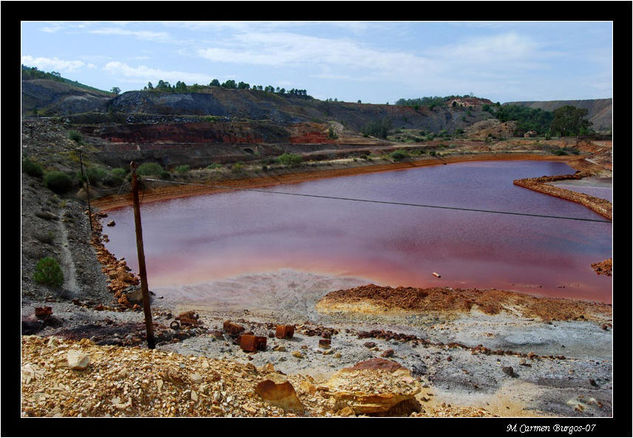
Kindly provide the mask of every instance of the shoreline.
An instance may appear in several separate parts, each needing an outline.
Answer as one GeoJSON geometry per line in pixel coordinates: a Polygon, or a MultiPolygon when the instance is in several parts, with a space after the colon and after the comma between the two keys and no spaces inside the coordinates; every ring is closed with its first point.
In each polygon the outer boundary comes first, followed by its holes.
{"type": "MultiPolygon", "coordinates": [[[[578,158],[563,156],[521,153],[482,154],[444,157],[440,159],[426,159],[385,164],[378,164],[320,170],[294,172],[273,176],[265,176],[251,177],[232,180],[222,180],[212,183],[207,186],[202,182],[197,186],[186,183],[175,182],[172,186],[154,188],[144,193],[143,200],[144,204],[194,196],[206,195],[231,191],[236,189],[259,188],[270,187],[283,184],[295,184],[313,180],[382,172],[454,163],[486,161],[563,161],[576,170],[578,167],[578,158]],[[221,184],[229,188],[212,187],[215,184],[221,184]]],[[[123,195],[109,195],[93,200],[92,205],[100,210],[105,212],[131,205],[132,201],[131,193],[123,195]]]]}

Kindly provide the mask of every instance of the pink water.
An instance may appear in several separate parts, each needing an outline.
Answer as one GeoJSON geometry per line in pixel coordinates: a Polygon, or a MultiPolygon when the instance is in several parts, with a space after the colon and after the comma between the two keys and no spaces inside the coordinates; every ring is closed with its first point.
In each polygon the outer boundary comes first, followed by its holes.
{"type": "MultiPolygon", "coordinates": [[[[180,199],[141,205],[146,259],[150,288],[201,283],[247,273],[275,271],[283,268],[334,275],[357,276],[382,285],[427,287],[434,286],[500,288],[541,295],[578,298],[611,302],[612,285],[610,277],[597,276],[589,265],[612,256],[611,224],[367,203],[243,191],[180,199]],[[441,273],[441,278],[434,278],[433,272],[441,273]]],[[[528,161],[455,163],[454,164],[319,180],[274,187],[268,190],[321,195],[599,219],[604,219],[583,206],[514,186],[513,179],[574,172],[566,164],[558,162],[528,161]]],[[[103,227],[111,240],[106,246],[118,257],[125,257],[132,269],[137,270],[133,215],[130,207],[110,212],[108,220],[115,219],[115,228],[103,227]]]]}

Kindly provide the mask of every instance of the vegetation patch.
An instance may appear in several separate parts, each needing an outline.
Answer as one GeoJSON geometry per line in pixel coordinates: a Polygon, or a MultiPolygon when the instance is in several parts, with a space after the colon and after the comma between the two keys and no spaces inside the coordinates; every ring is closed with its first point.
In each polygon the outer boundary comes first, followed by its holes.
{"type": "Polygon", "coordinates": [[[65,193],[72,189],[73,185],[73,182],[70,176],[63,172],[59,171],[52,171],[45,174],[44,178],[44,182],[45,186],[51,190],[56,193],[61,194],[65,193]]]}
{"type": "Polygon", "coordinates": [[[404,150],[400,149],[395,151],[390,154],[390,158],[395,161],[401,161],[410,158],[410,155],[404,150]]]}
{"type": "Polygon", "coordinates": [[[303,159],[300,155],[289,153],[284,153],[277,158],[277,162],[285,166],[287,166],[292,167],[297,166],[302,163],[303,159]]]}
{"type": "Polygon", "coordinates": [[[40,178],[44,174],[42,166],[38,163],[34,161],[27,157],[23,159],[22,164],[22,171],[27,174],[31,176],[40,178]]]}
{"type": "Polygon", "coordinates": [[[160,176],[163,171],[163,169],[161,165],[157,163],[153,162],[148,162],[140,165],[137,169],[137,174],[143,176],[160,176]]]}
{"type": "Polygon", "coordinates": [[[38,261],[33,278],[35,282],[49,286],[56,287],[60,287],[63,283],[63,273],[57,261],[51,257],[45,257],[38,261]]]}

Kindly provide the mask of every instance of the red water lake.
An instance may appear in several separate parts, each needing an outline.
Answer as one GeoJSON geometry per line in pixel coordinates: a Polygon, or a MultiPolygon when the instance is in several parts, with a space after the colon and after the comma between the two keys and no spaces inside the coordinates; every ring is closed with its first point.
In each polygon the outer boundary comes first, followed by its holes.
{"type": "MultiPolygon", "coordinates": [[[[150,288],[203,283],[247,273],[268,272],[286,268],[300,271],[360,277],[381,285],[428,287],[435,286],[497,288],[548,296],[580,298],[611,303],[612,278],[594,274],[590,264],[612,256],[612,227],[610,223],[602,223],[356,202],[247,191],[239,191],[143,204],[141,208],[147,268],[150,288]],[[441,278],[434,278],[433,272],[441,273],[441,278]]],[[[561,162],[531,161],[493,161],[460,163],[309,181],[304,183],[277,186],[264,190],[342,197],[596,219],[605,219],[581,205],[514,186],[513,179],[572,173],[573,169],[561,162]]],[[[110,240],[106,247],[118,257],[125,257],[132,269],[138,272],[132,207],[112,210],[104,223],[114,218],[116,227],[103,227],[110,240]]]]}

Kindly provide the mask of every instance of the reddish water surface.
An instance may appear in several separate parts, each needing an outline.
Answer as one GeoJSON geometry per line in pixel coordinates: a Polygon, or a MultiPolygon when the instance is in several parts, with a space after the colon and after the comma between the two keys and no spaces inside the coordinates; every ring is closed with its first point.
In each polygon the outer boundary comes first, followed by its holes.
{"type": "MultiPolygon", "coordinates": [[[[549,296],[570,297],[611,302],[612,278],[595,275],[590,264],[612,256],[611,224],[355,202],[242,191],[172,200],[141,205],[146,257],[150,288],[201,283],[246,273],[275,271],[284,268],[310,272],[361,277],[382,285],[427,287],[436,286],[498,288],[549,296]],[[441,278],[434,278],[433,272],[441,273],[441,278]]],[[[518,178],[573,173],[571,168],[560,162],[526,161],[461,163],[328,179],[275,187],[267,190],[367,199],[598,219],[602,217],[580,205],[515,186],[512,181],[518,178]]],[[[137,270],[137,263],[132,208],[111,211],[107,220],[114,219],[117,225],[113,228],[103,227],[110,239],[107,247],[118,257],[125,257],[132,269],[137,270]]]]}

